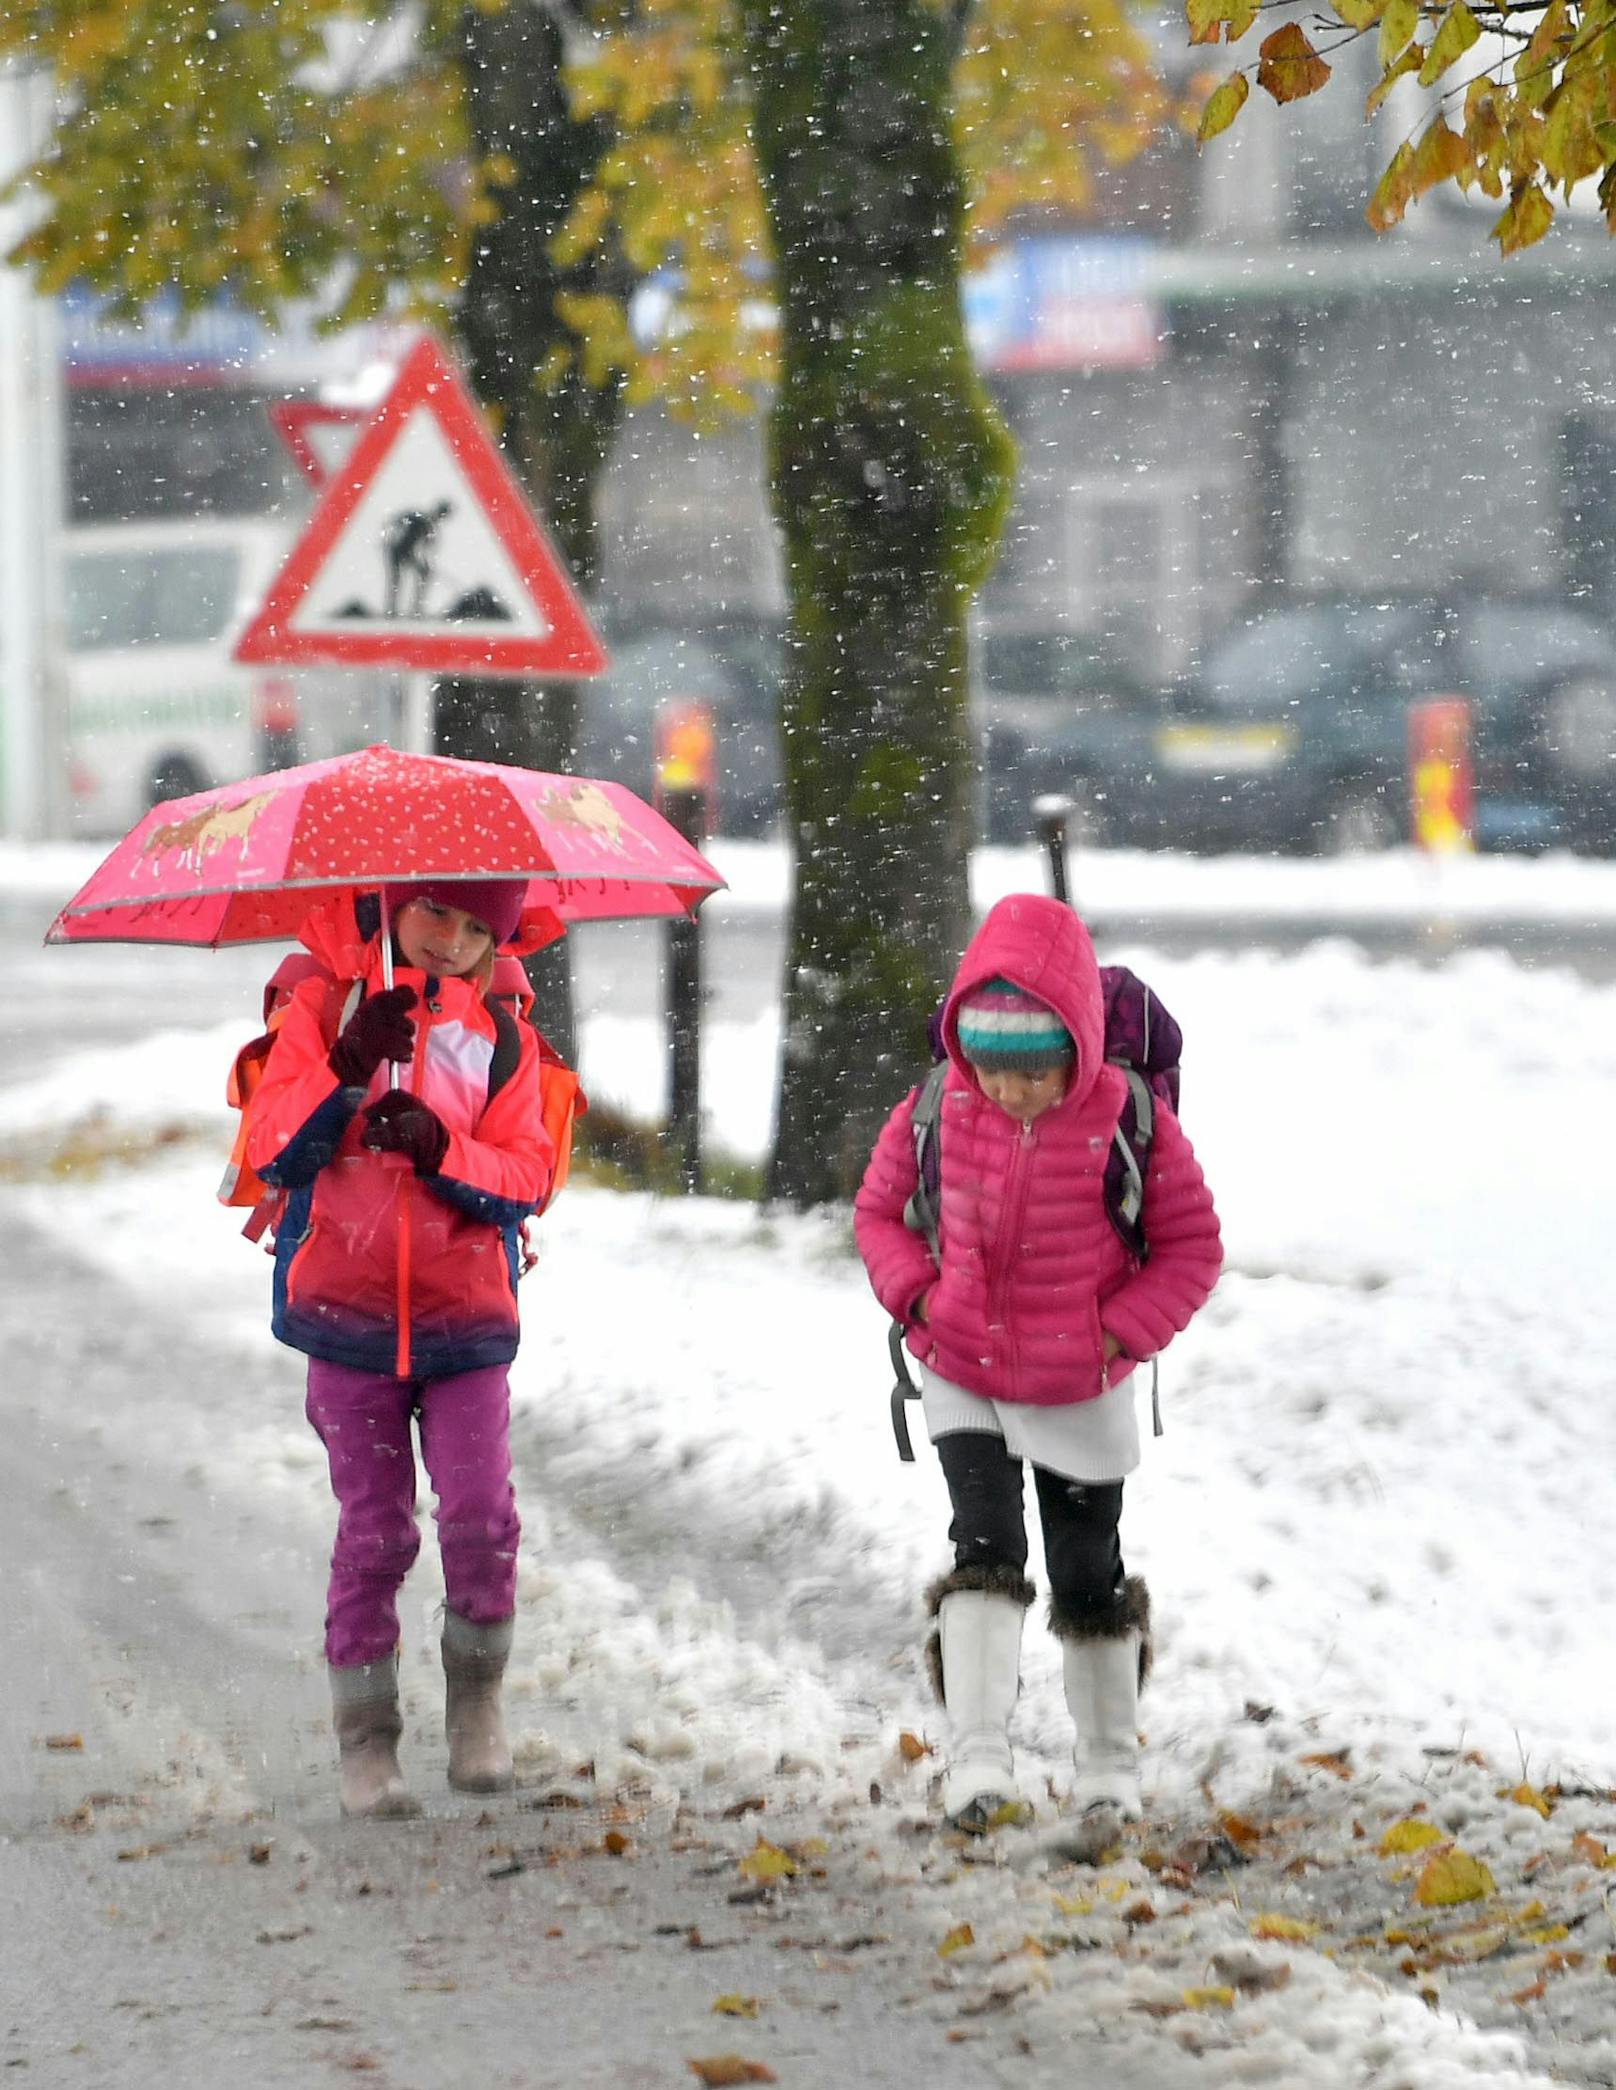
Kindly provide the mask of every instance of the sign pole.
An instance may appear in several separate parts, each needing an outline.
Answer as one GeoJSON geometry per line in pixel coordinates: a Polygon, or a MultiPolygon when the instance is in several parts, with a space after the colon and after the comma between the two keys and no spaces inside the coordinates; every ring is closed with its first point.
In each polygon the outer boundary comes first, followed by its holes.
{"type": "MultiPolygon", "coordinates": [[[[698,917],[671,920],[667,927],[665,972],[667,1029],[669,1136],[679,1160],[681,1186],[688,1195],[702,1190],[700,1079],[701,1014],[704,999],[701,924],[698,917]]],[[[717,771],[716,736],[710,711],[701,703],[674,701],[661,706],[656,720],[654,802],[676,831],[698,849],[711,829],[717,771]]]]}
{"type": "Polygon", "coordinates": [[[435,697],[435,678],[429,671],[413,670],[404,675],[401,733],[404,753],[429,754],[434,753],[435,697]]]}

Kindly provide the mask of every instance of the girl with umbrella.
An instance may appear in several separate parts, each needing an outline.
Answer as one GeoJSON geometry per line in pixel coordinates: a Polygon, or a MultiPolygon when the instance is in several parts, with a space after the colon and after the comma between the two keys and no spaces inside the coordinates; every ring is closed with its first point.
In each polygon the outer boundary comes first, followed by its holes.
{"type": "Polygon", "coordinates": [[[302,936],[321,968],[294,989],[249,1112],[246,1153],[258,1176],[288,1197],[275,1242],[274,1334],[308,1356],[307,1416],[326,1447],[339,1514],[329,1585],[325,1637],[346,1814],[395,1816],[419,1811],[398,1768],[397,1592],[418,1551],[412,1421],[434,1491],[447,1604],[442,1642],[450,1784],[460,1791],[497,1792],[514,1783],[499,1696],[512,1636],[519,1527],[511,1476],[507,1371],[518,1344],[516,1286],[521,1222],[546,1199],[557,1155],[541,1121],[539,1037],[485,996],[497,948],[518,932],[526,880],[430,881],[386,890],[392,950],[388,953],[378,900],[333,900],[310,917],[302,936]]]}

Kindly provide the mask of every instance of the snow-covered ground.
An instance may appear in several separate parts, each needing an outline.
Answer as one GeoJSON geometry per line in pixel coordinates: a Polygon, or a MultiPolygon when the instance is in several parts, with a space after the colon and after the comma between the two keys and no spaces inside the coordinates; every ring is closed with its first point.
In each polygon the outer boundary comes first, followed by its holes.
{"type": "MultiPolygon", "coordinates": [[[[1616,1844],[1616,1411],[1610,1401],[1616,989],[1476,951],[1434,968],[1324,940],[1293,956],[1106,948],[1147,975],[1185,1029],[1184,1118],[1221,1205],[1229,1267],[1213,1302],[1161,1367],[1166,1430],[1130,1487],[1123,1529],[1130,1567],[1150,1578],[1159,1621],[1156,1676],[1145,1704],[1153,1835],[1105,1872],[1050,1877],[1037,1829],[1001,1868],[975,1867],[954,1898],[979,1942],[947,1963],[996,2007],[1123,2025],[1202,2057],[1196,2080],[1431,2090],[1476,2079],[1616,2082],[1616,1938],[1597,1855],[1616,1844]],[[1431,1821],[1492,1870],[1495,1892],[1444,1914],[1413,1898],[1427,1854],[1377,1856],[1384,1830],[1403,1817],[1431,1821]]],[[[898,1734],[939,1735],[916,1662],[919,1592],[945,1559],[946,1504],[934,1461],[900,1466],[888,1430],[884,1325],[852,1256],[845,1218],[614,1194],[576,1182],[546,1222],[513,1389],[525,1498],[522,1655],[512,1690],[524,1777],[540,1781],[589,1756],[600,1780],[731,1795],[768,1782],[819,1808],[865,1808],[872,1783],[921,1804],[927,1767],[903,1770],[898,1734]],[[598,1545],[597,1496],[616,1505],[610,1547],[598,1545]]],[[[0,1092],[0,1153],[21,1210],[231,1346],[264,1352],[268,1268],[210,1196],[229,1126],[216,1096],[240,1026],[165,1033],[0,1092]],[[50,1172],[50,1158],[129,1137],[131,1162],[50,1172]]],[[[1616,920],[1610,867],[1506,862],[1432,867],[1399,859],[1328,869],[1333,906],[1425,909],[1553,922],[1616,920]]],[[[774,1015],[708,1035],[705,1079],[713,1141],[746,1156],[766,1147],[777,1035],[774,1015]]],[[[285,1410],[207,1453],[217,1482],[284,1494],[290,1514],[330,1514],[288,1359],[285,1410]]],[[[1203,866],[1139,858],[1189,912],[1323,904],[1303,889],[1315,866],[1203,866]]],[[[582,1067],[595,1094],[650,1116],[663,1079],[654,1025],[584,1018],[582,1067]]],[[[1059,1795],[1067,1736],[1053,1645],[1032,1629],[1017,1730],[1029,1789],[1059,1795]]],[[[770,905],[777,856],[732,855],[733,905],[770,905]]],[[[0,856],[0,886],[68,876],[73,851],[0,856]]],[[[978,897],[1037,878],[1032,859],[984,859],[978,897]]],[[[426,1551],[412,1587],[418,1645],[437,1595],[426,1551]]],[[[1102,907],[1115,860],[1095,858],[1083,888],[1102,907]]]]}

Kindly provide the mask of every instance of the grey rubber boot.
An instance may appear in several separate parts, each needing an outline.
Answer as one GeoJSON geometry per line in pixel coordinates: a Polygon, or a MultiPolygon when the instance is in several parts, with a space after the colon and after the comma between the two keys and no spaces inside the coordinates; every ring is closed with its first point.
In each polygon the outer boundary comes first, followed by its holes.
{"type": "Polygon", "coordinates": [[[407,1788],[398,1764],[397,1747],[402,1730],[398,1699],[396,1655],[377,1662],[329,1669],[333,1707],[333,1724],[339,1747],[341,1808],[346,1816],[379,1818],[404,1818],[419,1815],[420,1807],[407,1788]]]}
{"type": "Polygon", "coordinates": [[[509,1790],[514,1786],[514,1769],[503,1720],[501,1689],[513,1635],[511,1619],[480,1626],[450,1611],[445,1613],[442,1653],[446,1682],[446,1734],[449,1746],[448,1782],[456,1791],[489,1794],[509,1790]]]}

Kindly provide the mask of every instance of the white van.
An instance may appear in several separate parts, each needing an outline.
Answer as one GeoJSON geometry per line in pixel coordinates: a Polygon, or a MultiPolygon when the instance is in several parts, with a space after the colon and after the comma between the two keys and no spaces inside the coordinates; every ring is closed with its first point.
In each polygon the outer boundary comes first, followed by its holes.
{"type": "Polygon", "coordinates": [[[62,561],[68,831],[79,837],[121,835],[155,803],[294,762],[347,751],[393,736],[396,700],[392,679],[365,671],[247,668],[231,660],[231,647],[287,556],[293,527],[283,521],[208,518],[182,522],[148,521],[76,527],[64,534],[62,561]]]}

